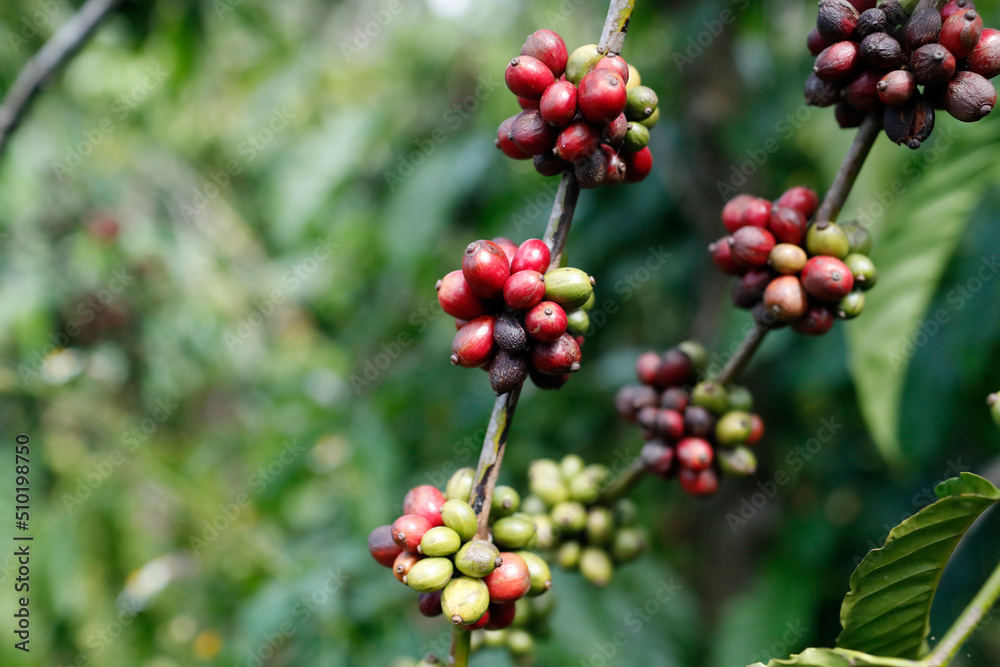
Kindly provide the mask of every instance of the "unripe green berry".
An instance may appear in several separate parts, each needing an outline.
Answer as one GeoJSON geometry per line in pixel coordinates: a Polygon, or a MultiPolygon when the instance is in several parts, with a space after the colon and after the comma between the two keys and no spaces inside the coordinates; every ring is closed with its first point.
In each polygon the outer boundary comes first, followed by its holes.
{"type": "Polygon", "coordinates": [[[1000,427],[1000,395],[993,393],[987,397],[987,402],[990,408],[991,415],[995,423],[1000,427]]]}
{"type": "Polygon", "coordinates": [[[579,568],[582,576],[596,586],[604,586],[609,582],[613,574],[614,569],[614,565],[610,557],[606,551],[595,547],[588,547],[583,550],[580,559],[579,568]]]}
{"type": "Polygon", "coordinates": [[[561,532],[550,516],[547,514],[539,514],[534,517],[535,530],[534,543],[534,548],[543,551],[549,551],[554,547],[558,540],[561,532]]]}
{"type": "Polygon", "coordinates": [[[739,446],[732,449],[718,451],[716,459],[722,472],[730,476],[741,478],[753,475],[757,469],[757,458],[754,452],[745,446],[739,446]]]}
{"type": "Polygon", "coordinates": [[[439,557],[423,558],[414,564],[404,578],[407,585],[419,592],[428,592],[440,590],[445,587],[452,578],[454,567],[452,562],[449,558],[439,557]]]}
{"type": "Polygon", "coordinates": [[[614,504],[613,511],[617,525],[622,526],[630,526],[634,524],[638,515],[638,508],[633,500],[626,498],[621,498],[614,504]]]}
{"type": "Polygon", "coordinates": [[[727,394],[729,399],[729,409],[747,412],[753,411],[753,394],[745,387],[737,385],[730,385],[727,390],[727,394]]]}
{"type": "Polygon", "coordinates": [[[453,499],[445,502],[441,510],[441,515],[445,525],[455,531],[463,542],[470,540],[475,534],[478,526],[476,513],[466,501],[453,499]]]}
{"type": "Polygon", "coordinates": [[[871,252],[873,243],[869,232],[856,221],[849,221],[840,225],[847,235],[849,240],[850,252],[867,255],[871,252]]]}
{"type": "Polygon", "coordinates": [[[486,576],[492,572],[502,563],[499,550],[494,544],[485,540],[472,540],[461,547],[454,558],[455,566],[462,574],[472,577],[481,578],[486,576]]]}
{"type": "Polygon", "coordinates": [[[550,595],[544,595],[528,599],[529,600],[531,618],[537,622],[545,619],[550,616],[556,605],[556,596],[550,595]]]}
{"type": "Polygon", "coordinates": [[[594,306],[596,302],[596,297],[593,291],[590,297],[580,308],[586,312],[590,312],[594,306]]]}
{"type": "Polygon", "coordinates": [[[695,405],[703,407],[715,414],[722,414],[728,409],[729,405],[727,393],[723,386],[713,381],[702,381],[695,386],[692,392],[691,402],[695,405]]]}
{"type": "Polygon", "coordinates": [[[735,410],[728,412],[717,421],[715,431],[716,439],[720,445],[731,447],[742,444],[750,437],[752,429],[752,421],[751,416],[748,412],[735,410]]]}
{"type": "Polygon", "coordinates": [[[579,308],[578,309],[567,312],[567,331],[574,336],[582,336],[590,329],[590,321],[587,312],[579,308]]]}
{"type": "Polygon", "coordinates": [[[437,526],[427,531],[423,536],[418,547],[418,552],[423,555],[429,557],[434,557],[449,556],[457,552],[461,546],[463,541],[458,532],[453,529],[446,526],[437,526]]]}
{"type": "Polygon", "coordinates": [[[635,559],[645,552],[648,547],[648,540],[644,530],[637,528],[626,527],[617,531],[612,542],[611,550],[611,556],[616,563],[623,564],[631,561],[635,559]]]}
{"type": "Polygon", "coordinates": [[[494,540],[498,545],[508,549],[521,549],[528,545],[535,533],[535,526],[533,521],[521,517],[511,516],[499,520],[493,525],[492,529],[494,540]]]}
{"type": "Polygon", "coordinates": [[[557,561],[562,568],[568,570],[576,569],[580,561],[582,553],[582,547],[579,542],[574,541],[570,541],[563,544],[557,552],[557,561]]]}
{"type": "MultiPolygon", "coordinates": [[[[534,620],[530,597],[524,597],[515,601],[515,615],[514,620],[510,627],[513,628],[523,628],[528,626],[530,622],[534,620]]],[[[543,596],[543,598],[549,598],[554,596],[543,596]]]]}
{"type": "Polygon", "coordinates": [[[553,507],[550,514],[554,522],[560,529],[562,533],[573,533],[582,531],[586,526],[587,511],[581,503],[573,501],[563,501],[553,507]]]}
{"type": "Polygon", "coordinates": [[[552,269],[544,275],[545,287],[545,300],[555,302],[568,311],[579,308],[585,304],[593,293],[594,280],[582,270],[570,267],[552,269]]]}
{"type": "Polygon", "coordinates": [[[660,110],[658,106],[654,111],[652,115],[647,118],[638,122],[648,129],[652,129],[658,122],[660,118],[660,110]]]}
{"type": "Polygon", "coordinates": [[[702,370],[706,368],[708,361],[708,353],[703,345],[695,341],[688,340],[682,342],[677,345],[677,349],[689,357],[695,369],[702,370]]]}
{"type": "Polygon", "coordinates": [[[565,480],[570,480],[585,468],[585,462],[581,456],[574,454],[568,454],[561,459],[559,463],[560,472],[565,480]]]}
{"type": "Polygon", "coordinates": [[[864,293],[858,290],[854,290],[842,298],[837,305],[837,316],[843,319],[852,319],[860,315],[863,310],[865,303],[865,297],[864,293]]]}
{"type": "Polygon", "coordinates": [[[538,596],[548,591],[552,585],[552,578],[551,571],[547,563],[539,556],[536,553],[528,551],[520,551],[516,554],[521,557],[528,567],[531,579],[531,587],[528,593],[529,596],[538,596]]]}
{"type": "Polygon", "coordinates": [[[854,283],[855,287],[865,291],[873,287],[877,281],[878,276],[876,268],[872,261],[868,256],[858,253],[851,253],[843,260],[851,271],[854,277],[854,283]]]}
{"type": "Polygon", "coordinates": [[[531,657],[534,653],[535,649],[535,643],[531,634],[523,630],[515,629],[508,632],[507,639],[507,647],[511,657],[517,660],[531,657]]]}
{"type": "Polygon", "coordinates": [[[552,506],[569,499],[569,490],[559,470],[558,465],[552,462],[555,472],[548,470],[543,474],[537,474],[529,468],[529,487],[532,494],[538,497],[548,506],[552,506]]]}
{"type": "Polygon", "coordinates": [[[483,634],[483,646],[487,648],[504,648],[507,644],[507,629],[501,630],[485,630],[483,634]]]}
{"type": "Polygon", "coordinates": [[[569,482],[570,498],[585,505],[593,504],[598,498],[602,489],[610,476],[610,472],[607,467],[599,464],[593,464],[588,466],[574,476],[569,482]]]}
{"type": "Polygon", "coordinates": [[[446,486],[445,495],[447,499],[455,499],[464,501],[468,501],[471,495],[473,485],[475,476],[475,469],[471,467],[465,467],[456,471],[450,478],[446,486]]]}
{"type": "Polygon", "coordinates": [[[819,222],[809,227],[806,238],[806,249],[811,256],[828,255],[843,260],[850,252],[850,242],[844,229],[835,223],[829,222],[819,222]]]}
{"type": "Polygon", "coordinates": [[[469,577],[461,577],[450,580],[444,588],[441,599],[443,614],[454,623],[464,625],[472,623],[481,618],[488,608],[490,600],[489,592],[485,583],[481,579],[469,577]]]}
{"type": "Polygon", "coordinates": [[[588,543],[595,546],[603,546],[609,543],[614,533],[614,521],[611,510],[605,507],[595,506],[590,509],[588,513],[586,525],[586,532],[588,543]]]}
{"type": "Polygon", "coordinates": [[[649,142],[649,129],[637,122],[628,122],[628,127],[623,146],[624,150],[630,153],[638,152],[647,146],[649,142]]]}
{"type": "Polygon", "coordinates": [[[548,507],[542,499],[534,495],[529,495],[523,499],[521,506],[521,511],[532,516],[542,515],[547,513],[548,507]]]}
{"type": "Polygon", "coordinates": [[[509,486],[497,486],[494,490],[491,506],[490,517],[496,519],[510,516],[518,511],[520,507],[520,496],[516,490],[509,486]]]}
{"type": "Polygon", "coordinates": [[[625,111],[626,117],[629,121],[639,122],[649,119],[658,108],[658,98],[655,92],[650,87],[640,85],[627,91],[625,111]]]}
{"type": "Polygon", "coordinates": [[[584,76],[592,71],[601,58],[603,57],[596,44],[590,44],[579,47],[570,54],[567,62],[565,71],[566,79],[576,85],[578,85],[584,76]]]}

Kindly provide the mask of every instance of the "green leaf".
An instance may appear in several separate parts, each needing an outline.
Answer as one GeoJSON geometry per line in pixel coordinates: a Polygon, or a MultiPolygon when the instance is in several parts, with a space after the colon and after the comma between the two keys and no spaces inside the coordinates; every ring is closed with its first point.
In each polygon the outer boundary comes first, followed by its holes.
{"type": "Polygon", "coordinates": [[[935,135],[937,144],[928,143],[928,155],[919,154],[903,164],[881,152],[868,168],[871,179],[886,179],[874,184],[858,198],[863,223],[875,218],[875,245],[872,257],[879,269],[879,285],[867,293],[865,313],[847,327],[851,372],[857,389],[859,406],[877,446],[886,460],[899,464],[903,459],[898,433],[901,396],[910,360],[941,324],[926,312],[952,254],[969,221],[971,212],[986,182],[996,176],[996,141],[982,141],[978,148],[954,128],[946,125],[935,135]]]}
{"type": "MultiPolygon", "coordinates": [[[[909,660],[882,657],[869,655],[861,652],[844,649],[822,649],[810,648],[800,654],[793,656],[787,660],[771,660],[766,667],[794,666],[799,667],[920,667],[920,663],[909,660]]],[[[764,667],[763,663],[757,663],[748,667],[764,667]]]]}
{"type": "Polygon", "coordinates": [[[935,490],[939,500],[924,508],[891,531],[883,547],[869,552],[851,577],[851,590],[845,597],[841,611],[842,632],[837,641],[839,647],[895,658],[916,659],[927,653],[926,639],[930,631],[929,616],[934,595],[944,569],[956,546],[981,513],[1000,500],[1000,490],[984,479],[970,473],[962,473],[959,477],[942,482],[935,490]]]}

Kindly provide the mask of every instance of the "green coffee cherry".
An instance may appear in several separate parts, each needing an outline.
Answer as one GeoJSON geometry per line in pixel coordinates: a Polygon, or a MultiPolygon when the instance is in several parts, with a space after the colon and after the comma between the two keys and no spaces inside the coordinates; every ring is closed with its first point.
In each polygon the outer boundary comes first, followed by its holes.
{"type": "Polygon", "coordinates": [[[544,514],[547,512],[547,506],[543,500],[537,496],[533,495],[529,495],[523,499],[521,510],[526,513],[534,516],[544,514]]]}
{"type": "Polygon", "coordinates": [[[444,588],[441,598],[442,609],[445,616],[454,623],[463,625],[472,623],[481,618],[488,608],[490,600],[489,592],[485,582],[480,579],[469,577],[460,577],[451,580],[444,588]]]}
{"type": "Polygon", "coordinates": [[[660,118],[660,110],[658,106],[654,111],[652,115],[647,118],[638,122],[648,129],[652,129],[658,122],[660,118]]]}
{"type": "Polygon", "coordinates": [[[589,544],[597,546],[603,546],[609,543],[614,534],[614,520],[611,510],[605,507],[595,506],[590,509],[587,516],[586,531],[587,539],[589,544]]]}
{"type": "Polygon", "coordinates": [[[860,315],[863,310],[865,303],[865,297],[864,293],[858,290],[853,290],[841,299],[837,307],[837,316],[843,319],[852,319],[860,315]]]}
{"type": "Polygon", "coordinates": [[[576,85],[578,85],[584,76],[593,70],[596,65],[603,56],[599,50],[597,44],[587,44],[576,49],[569,56],[565,70],[566,79],[576,85]]]}
{"type": "MultiPolygon", "coordinates": [[[[515,616],[510,628],[525,628],[533,619],[531,600],[526,596],[515,601],[515,616]]],[[[554,597],[552,596],[542,596],[545,598],[554,597]]]]}
{"type": "Polygon", "coordinates": [[[434,557],[449,556],[457,552],[461,546],[463,541],[458,532],[446,526],[437,526],[425,532],[418,546],[418,553],[428,557],[434,557]]]}
{"type": "Polygon", "coordinates": [[[749,448],[745,446],[738,446],[733,449],[717,451],[716,456],[720,469],[727,475],[739,478],[748,477],[756,473],[757,467],[757,459],[755,453],[749,448]]]}
{"type": "Polygon", "coordinates": [[[540,498],[546,505],[551,507],[569,498],[569,491],[561,473],[559,465],[550,459],[541,459],[533,462],[529,468],[528,474],[529,478],[529,488],[532,494],[540,498]]]}
{"type": "Polygon", "coordinates": [[[439,557],[421,559],[414,564],[404,578],[406,584],[418,592],[430,592],[439,590],[445,587],[452,578],[454,567],[452,562],[449,558],[439,557]]]}
{"type": "Polygon", "coordinates": [[[580,336],[585,334],[590,327],[590,322],[588,314],[582,309],[573,310],[567,313],[567,331],[574,336],[580,336]]]}
{"type": "Polygon", "coordinates": [[[545,299],[557,303],[568,311],[579,308],[584,305],[593,293],[594,281],[590,276],[580,269],[567,267],[552,270],[545,274],[544,278],[545,286],[545,299]]]}
{"type": "Polygon", "coordinates": [[[476,533],[478,526],[476,513],[467,502],[457,499],[446,500],[442,507],[441,514],[444,525],[456,532],[463,542],[470,540],[476,533]]]}
{"type": "Polygon", "coordinates": [[[729,406],[729,402],[726,390],[723,386],[713,381],[703,381],[694,386],[691,399],[692,404],[704,407],[713,413],[720,415],[727,411],[729,406]]]}
{"type": "Polygon", "coordinates": [[[872,249],[872,240],[869,232],[856,221],[851,221],[841,225],[848,237],[849,241],[850,252],[868,255],[872,249]]]}
{"type": "Polygon", "coordinates": [[[615,503],[613,508],[616,524],[620,526],[631,526],[636,521],[638,514],[638,508],[634,501],[627,498],[622,498],[615,503]]]}
{"type": "Polygon", "coordinates": [[[517,660],[527,658],[533,655],[535,650],[535,645],[534,640],[531,634],[524,630],[514,629],[509,632],[507,636],[507,647],[511,657],[517,660]]]}
{"type": "Polygon", "coordinates": [[[727,390],[727,394],[729,398],[729,409],[747,412],[753,411],[753,395],[746,387],[735,385],[730,385],[727,390]]]}
{"type": "Polygon", "coordinates": [[[520,517],[507,517],[497,521],[492,528],[494,540],[498,545],[511,550],[525,548],[535,534],[534,522],[520,517]]]}
{"type": "Polygon", "coordinates": [[[571,498],[576,501],[585,505],[593,504],[598,498],[600,493],[610,476],[610,472],[607,467],[599,464],[591,464],[578,473],[570,480],[569,489],[571,498]]]}
{"type": "Polygon", "coordinates": [[[873,287],[877,281],[878,276],[876,268],[872,261],[868,256],[858,253],[851,253],[843,260],[853,274],[855,288],[863,290],[867,290],[873,287]]]}
{"type": "Polygon", "coordinates": [[[466,502],[470,499],[475,476],[475,469],[471,467],[466,467],[460,469],[453,474],[447,483],[445,493],[446,499],[458,499],[466,502]]]}
{"type": "Polygon", "coordinates": [[[502,563],[499,550],[494,544],[485,540],[472,540],[461,547],[454,558],[455,566],[462,574],[472,577],[481,578],[487,576],[502,563]]]}
{"type": "Polygon", "coordinates": [[[568,454],[562,458],[559,464],[560,471],[564,478],[568,480],[583,470],[586,464],[581,456],[574,454],[568,454]]]}
{"type": "Polygon", "coordinates": [[[530,596],[538,596],[548,591],[552,585],[552,580],[551,571],[547,563],[539,556],[536,553],[528,551],[520,551],[516,554],[521,557],[528,567],[531,579],[531,587],[528,594],[530,596]]]}
{"type": "Polygon", "coordinates": [[[507,644],[507,629],[501,630],[486,630],[483,634],[483,646],[487,648],[505,648],[507,644]]]}
{"type": "Polygon", "coordinates": [[[991,415],[995,423],[1000,427],[1000,394],[996,393],[992,393],[987,398],[987,403],[989,406],[991,415]]]}
{"type": "Polygon", "coordinates": [[[581,307],[581,309],[587,312],[591,311],[596,302],[596,297],[594,293],[592,293],[589,299],[581,307]]]}
{"type": "Polygon", "coordinates": [[[438,667],[442,664],[440,660],[435,654],[430,654],[423,659],[418,663],[416,663],[416,667],[438,667]]]}
{"type": "Polygon", "coordinates": [[[575,533],[584,530],[586,526],[587,511],[581,503],[573,501],[563,501],[553,507],[550,514],[554,522],[560,529],[562,533],[575,533]]]}
{"type": "Polygon", "coordinates": [[[648,540],[644,530],[637,528],[623,528],[617,531],[612,542],[611,550],[611,556],[616,563],[623,564],[634,560],[644,553],[648,547],[648,540]]]}
{"type": "Polygon", "coordinates": [[[495,519],[507,517],[518,511],[520,506],[520,496],[516,490],[509,486],[497,486],[494,490],[491,506],[490,516],[495,519]]]}
{"type": "Polygon", "coordinates": [[[609,582],[613,574],[614,568],[613,562],[607,552],[601,549],[594,547],[589,547],[584,549],[580,557],[579,568],[582,576],[596,586],[604,586],[609,582]]]}
{"type": "Polygon", "coordinates": [[[640,151],[648,145],[649,141],[649,129],[637,122],[629,122],[627,128],[628,128],[623,145],[626,152],[633,153],[640,151]]]}
{"type": "Polygon", "coordinates": [[[574,541],[570,541],[563,544],[558,551],[556,559],[558,563],[563,569],[570,570],[575,569],[579,564],[582,553],[582,547],[579,542],[574,541]]]}
{"type": "Polygon", "coordinates": [[[560,531],[558,527],[548,514],[539,514],[534,517],[535,529],[535,548],[541,551],[548,551],[552,549],[559,539],[560,531]]]}
{"type": "Polygon", "coordinates": [[[751,436],[752,428],[752,422],[751,415],[747,412],[734,410],[727,413],[718,420],[715,431],[716,439],[720,445],[731,447],[743,444],[751,436]]]}
{"type": "Polygon", "coordinates": [[[658,98],[655,92],[649,87],[640,85],[627,91],[627,95],[625,111],[626,118],[630,121],[640,122],[651,117],[658,107],[658,98]]]}
{"type": "Polygon", "coordinates": [[[850,252],[850,243],[847,235],[843,228],[833,222],[822,222],[811,225],[808,230],[806,238],[806,248],[811,256],[822,255],[829,255],[843,260],[850,252]]]}
{"type": "Polygon", "coordinates": [[[682,352],[690,358],[696,369],[703,370],[706,368],[708,361],[708,355],[706,350],[703,345],[695,341],[683,341],[676,347],[682,352]]]}

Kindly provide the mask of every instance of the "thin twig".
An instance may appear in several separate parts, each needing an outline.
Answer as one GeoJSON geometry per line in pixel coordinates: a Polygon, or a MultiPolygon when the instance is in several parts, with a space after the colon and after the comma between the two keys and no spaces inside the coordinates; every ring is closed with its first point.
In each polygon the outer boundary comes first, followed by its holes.
{"type": "Polygon", "coordinates": [[[544,238],[551,252],[550,270],[559,267],[562,254],[568,237],[580,191],[577,180],[572,172],[566,172],[561,179],[544,238]]]}
{"type": "Polygon", "coordinates": [[[882,128],[882,115],[877,112],[871,112],[863,121],[833,182],[816,215],[816,222],[835,222],[845,203],[865,161],[882,128]]]}
{"type": "Polygon", "coordinates": [[[943,667],[950,664],[962,646],[983,620],[1000,597],[1000,565],[998,565],[983,587],[937,645],[934,650],[923,662],[928,667],[943,667]]]}
{"type": "Polygon", "coordinates": [[[520,385],[510,391],[497,397],[488,427],[478,466],[470,499],[470,504],[476,512],[478,521],[476,539],[486,539],[489,531],[488,523],[493,493],[499,474],[508,434],[521,389],[520,385]]]}
{"type": "Polygon", "coordinates": [[[755,322],[753,328],[748,332],[736,353],[731,357],[715,380],[718,384],[727,385],[734,381],[744,370],[762,343],[769,329],[755,322]]]}
{"type": "Polygon", "coordinates": [[[623,47],[626,34],[635,2],[631,0],[611,0],[605,24],[598,47],[602,53],[620,54],[623,47]]]}
{"type": "Polygon", "coordinates": [[[112,11],[120,0],[88,0],[70,20],[59,29],[25,65],[8,91],[0,107],[0,156],[2,156],[12,134],[18,126],[46,81],[78,51],[101,23],[112,11]]]}
{"type": "Polygon", "coordinates": [[[454,626],[452,630],[452,636],[450,652],[448,663],[449,667],[468,667],[471,650],[471,632],[459,626],[454,626]]]}
{"type": "Polygon", "coordinates": [[[600,505],[608,506],[629,493],[634,486],[647,475],[647,467],[640,457],[636,457],[631,463],[614,478],[602,491],[597,502],[600,505]]]}

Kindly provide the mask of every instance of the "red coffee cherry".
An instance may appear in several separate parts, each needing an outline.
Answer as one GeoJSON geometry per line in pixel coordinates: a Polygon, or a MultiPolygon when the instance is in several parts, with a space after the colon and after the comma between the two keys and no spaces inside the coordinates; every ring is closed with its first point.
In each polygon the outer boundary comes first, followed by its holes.
{"type": "Polygon", "coordinates": [[[438,300],[444,312],[453,317],[460,319],[470,320],[487,313],[487,307],[481,298],[474,293],[466,281],[461,270],[456,270],[449,273],[437,283],[436,287],[438,300]]]}
{"type": "Polygon", "coordinates": [[[744,226],[732,234],[731,251],[734,260],[739,264],[746,267],[763,267],[767,262],[769,254],[775,243],[775,238],[772,233],[761,227],[753,226],[744,226]]]}
{"type": "Polygon", "coordinates": [[[791,188],[781,195],[775,204],[776,207],[783,207],[795,209],[807,220],[812,217],[819,205],[819,199],[817,193],[813,190],[805,186],[796,186],[791,188]]]}
{"type": "Polygon", "coordinates": [[[393,539],[399,548],[412,554],[417,553],[417,549],[424,534],[433,527],[429,520],[420,515],[412,514],[405,514],[397,519],[391,526],[393,539]]]}
{"type": "Polygon", "coordinates": [[[562,375],[574,372],[580,369],[581,351],[578,342],[568,334],[564,334],[552,342],[540,342],[533,345],[530,354],[530,361],[536,370],[546,375],[562,375]]]}
{"type": "Polygon", "coordinates": [[[648,176],[652,169],[653,161],[652,153],[649,146],[635,153],[624,155],[624,160],[626,167],[626,182],[635,183],[642,181],[648,176]]]}
{"type": "Polygon", "coordinates": [[[793,275],[777,277],[765,289],[763,300],[765,307],[772,312],[778,321],[789,323],[797,320],[803,316],[809,305],[808,297],[798,277],[793,275]]]}
{"type": "Polygon", "coordinates": [[[744,213],[750,204],[756,200],[754,196],[747,194],[739,194],[724,205],[722,212],[722,223],[731,234],[746,224],[743,220],[744,213]]]}
{"type": "Polygon", "coordinates": [[[750,269],[734,285],[732,293],[733,302],[736,307],[747,309],[756,305],[762,298],[767,286],[774,276],[772,272],[764,268],[750,269]]]}
{"type": "Polygon", "coordinates": [[[803,334],[816,336],[824,334],[832,328],[834,321],[834,313],[831,307],[823,305],[814,305],[808,309],[803,318],[792,324],[793,328],[798,332],[803,334]]]}
{"type": "Polygon", "coordinates": [[[489,621],[485,626],[487,630],[502,630],[510,626],[514,621],[516,614],[516,605],[513,603],[491,603],[488,610],[489,621]]]}
{"type": "Polygon", "coordinates": [[[618,116],[603,128],[601,135],[603,141],[616,149],[620,147],[624,141],[629,129],[629,121],[624,113],[618,116]]]}
{"type": "Polygon", "coordinates": [[[395,559],[403,551],[396,543],[393,536],[392,528],[389,524],[373,529],[368,538],[368,548],[370,553],[379,564],[385,567],[392,567],[395,559]]]}
{"type": "Polygon", "coordinates": [[[814,68],[814,72],[822,81],[837,82],[847,80],[857,71],[861,63],[859,56],[859,44],[849,41],[842,41],[834,44],[823,51],[817,58],[814,68]]]}
{"type": "Polygon", "coordinates": [[[540,175],[547,176],[554,176],[559,175],[564,172],[572,170],[572,164],[555,156],[550,153],[533,156],[533,163],[536,170],[540,175]]]}
{"type": "Polygon", "coordinates": [[[756,197],[749,202],[744,210],[742,218],[742,226],[767,227],[773,206],[771,202],[762,198],[756,197]]]}
{"type": "Polygon", "coordinates": [[[674,441],[681,439],[684,434],[684,421],[683,416],[680,411],[672,409],[662,408],[657,411],[656,418],[655,429],[661,436],[674,441]]]}
{"type": "MultiPolygon", "coordinates": [[[[768,226],[775,239],[783,243],[800,244],[805,237],[807,226],[807,217],[800,209],[781,204],[781,198],[779,204],[772,208],[768,226]]],[[[803,201],[800,205],[808,209],[811,205],[803,201]]]]}
{"type": "Polygon", "coordinates": [[[555,32],[543,29],[529,35],[521,49],[521,55],[533,57],[544,63],[555,77],[559,77],[564,73],[568,57],[567,48],[562,38],[555,32]]]}
{"type": "Polygon", "coordinates": [[[654,379],[654,385],[662,389],[685,384],[692,380],[695,372],[694,364],[689,356],[677,348],[671,348],[665,352],[662,357],[654,379]]]}
{"type": "Polygon", "coordinates": [[[859,11],[847,0],[822,0],[819,5],[817,21],[817,29],[821,36],[831,42],[837,42],[850,39],[855,31],[860,15],[859,11]]]}
{"type": "Polygon", "coordinates": [[[516,96],[528,99],[539,99],[547,88],[555,82],[555,77],[549,67],[544,63],[536,58],[529,56],[518,56],[511,60],[505,72],[505,82],[507,86],[516,96]]]}
{"type": "Polygon", "coordinates": [[[948,17],[943,23],[938,40],[940,44],[950,51],[958,59],[962,59],[969,55],[979,42],[983,32],[983,22],[978,13],[970,9],[965,12],[957,12],[948,17]]]}
{"type": "Polygon", "coordinates": [[[529,310],[525,317],[525,326],[528,336],[538,341],[545,342],[551,342],[557,340],[567,331],[567,316],[564,309],[556,303],[551,301],[543,301],[529,310]]]}
{"type": "Polygon", "coordinates": [[[710,468],[699,471],[686,468],[682,468],[678,474],[678,480],[681,487],[686,493],[695,496],[710,496],[717,492],[719,484],[717,474],[714,469],[710,468]]]}
{"type": "Polygon", "coordinates": [[[861,111],[871,111],[879,108],[881,104],[878,94],[877,86],[882,76],[882,70],[866,69],[859,74],[847,85],[844,100],[853,107],[861,111]]]}
{"type": "Polygon", "coordinates": [[[834,110],[834,114],[839,126],[844,129],[855,128],[860,126],[867,114],[863,111],[856,109],[845,101],[837,104],[834,110]]]}
{"type": "Polygon", "coordinates": [[[544,274],[548,270],[551,259],[551,251],[545,242],[537,238],[524,241],[519,247],[511,264],[511,274],[523,271],[536,271],[544,274]]]}
{"type": "Polygon", "coordinates": [[[991,83],[985,78],[973,72],[965,71],[956,73],[953,79],[948,84],[944,98],[944,108],[956,119],[966,122],[975,122],[990,114],[997,101],[997,94],[991,83]]]}
{"type": "Polygon", "coordinates": [[[967,62],[968,70],[989,79],[1000,73],[1000,30],[990,29],[984,29],[981,38],[970,54],[967,62]]]}
{"type": "Polygon", "coordinates": [[[809,294],[823,301],[834,302],[838,301],[849,293],[854,286],[854,278],[848,266],[839,259],[829,256],[817,256],[810,259],[806,264],[801,273],[802,285],[809,294]]]}
{"type": "Polygon", "coordinates": [[[555,144],[554,154],[567,161],[574,162],[586,158],[599,148],[599,137],[595,129],[589,124],[583,121],[579,121],[570,125],[559,134],[555,144]]]}
{"type": "Polygon", "coordinates": [[[518,248],[517,244],[505,237],[496,237],[491,240],[498,245],[504,252],[509,262],[513,260],[515,254],[518,248]]]}
{"type": "Polygon", "coordinates": [[[474,319],[460,329],[453,338],[451,364],[469,368],[473,368],[482,366],[490,361],[495,353],[494,330],[496,318],[492,316],[483,316],[474,319]]]}
{"type": "Polygon", "coordinates": [[[897,70],[884,75],[877,85],[878,96],[883,103],[890,106],[898,106],[907,102],[917,90],[915,77],[911,72],[903,70],[897,70]]]}
{"type": "Polygon", "coordinates": [[[544,374],[529,365],[528,369],[529,377],[536,386],[542,390],[559,390],[568,382],[571,376],[570,374],[558,375],[550,375],[544,374]]]}
{"type": "Polygon", "coordinates": [[[567,81],[557,81],[547,88],[541,98],[538,107],[543,119],[551,125],[557,127],[565,127],[570,124],[576,115],[578,110],[577,99],[577,87],[567,81]]]}
{"type": "Polygon", "coordinates": [[[709,251],[716,266],[724,273],[730,275],[739,275],[745,270],[738,265],[732,257],[730,244],[732,240],[732,236],[727,236],[714,243],[709,246],[709,251]]]}
{"type": "Polygon", "coordinates": [[[462,258],[462,273],[467,283],[474,293],[483,298],[498,298],[502,293],[504,285],[510,276],[510,265],[505,252],[493,241],[479,240],[468,245],[462,258]]]}
{"type": "Polygon", "coordinates": [[[832,44],[832,43],[821,35],[817,27],[813,27],[807,37],[807,46],[812,56],[817,56],[824,50],[832,44]]]}
{"type": "Polygon", "coordinates": [[[657,372],[661,362],[661,356],[651,350],[640,355],[636,362],[636,373],[639,381],[645,385],[654,385],[657,372]]]}
{"type": "Polygon", "coordinates": [[[505,303],[514,310],[528,310],[542,301],[545,293],[545,285],[543,275],[537,271],[525,270],[511,275],[504,285],[503,296],[505,303]]]}
{"type": "Polygon", "coordinates": [[[673,472],[675,459],[674,449],[661,440],[650,440],[645,443],[640,453],[640,459],[650,473],[665,477],[669,475],[673,472]]]}
{"type": "Polygon", "coordinates": [[[714,451],[711,445],[705,439],[694,437],[689,437],[681,440],[677,445],[676,450],[676,454],[678,461],[683,468],[699,471],[709,468],[714,460],[714,451]]]}
{"type": "Polygon", "coordinates": [[[910,59],[910,67],[917,84],[928,86],[938,86],[946,84],[952,77],[956,70],[956,63],[955,56],[941,44],[933,43],[922,46],[913,52],[910,59]]]}
{"type": "Polygon", "coordinates": [[[862,13],[876,7],[877,0],[849,0],[850,4],[860,13],[862,13]]]}
{"type": "Polygon", "coordinates": [[[531,155],[526,153],[516,146],[510,137],[513,123],[517,117],[516,115],[508,118],[503,121],[498,128],[495,144],[497,148],[510,158],[518,160],[530,159],[531,155]]]}
{"type": "Polygon", "coordinates": [[[594,71],[607,70],[616,74],[622,79],[623,83],[627,84],[629,80],[630,74],[628,63],[619,55],[609,53],[605,57],[600,59],[594,68],[594,71]]]}
{"type": "Polygon", "coordinates": [[[410,489],[404,498],[402,509],[404,514],[424,516],[433,526],[445,525],[441,516],[441,509],[446,500],[444,494],[434,486],[428,485],[421,485],[410,489]]]}
{"type": "Polygon", "coordinates": [[[755,414],[751,414],[751,434],[746,440],[744,444],[748,446],[756,445],[764,435],[764,423],[762,419],[759,415],[754,413],[755,414]]]}
{"type": "Polygon", "coordinates": [[[501,552],[500,557],[503,563],[483,579],[489,592],[491,602],[501,603],[513,602],[527,594],[530,589],[530,571],[524,560],[514,552],[501,552]]]}
{"type": "Polygon", "coordinates": [[[539,109],[539,99],[529,99],[520,97],[516,97],[517,101],[520,107],[525,110],[535,109],[539,109]]]}
{"type": "Polygon", "coordinates": [[[518,114],[512,122],[509,137],[518,149],[529,155],[537,155],[549,153],[554,146],[558,131],[550,126],[542,117],[539,110],[525,110],[518,114]]]}
{"type": "Polygon", "coordinates": [[[406,551],[401,551],[394,561],[392,567],[395,578],[402,583],[406,583],[406,577],[413,565],[421,559],[420,555],[406,551]]]}
{"type": "Polygon", "coordinates": [[[627,93],[625,84],[620,76],[606,70],[595,70],[583,77],[579,84],[578,97],[579,108],[584,117],[591,122],[601,124],[611,122],[625,110],[627,93]]]}
{"type": "Polygon", "coordinates": [[[604,151],[607,162],[607,168],[603,185],[610,186],[618,185],[625,182],[627,167],[623,158],[619,155],[615,149],[606,144],[602,144],[600,148],[604,151]]]}
{"type": "Polygon", "coordinates": [[[964,12],[971,9],[975,9],[974,4],[971,0],[951,0],[945,4],[940,11],[943,20],[947,20],[952,15],[958,12],[964,12]]]}

